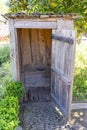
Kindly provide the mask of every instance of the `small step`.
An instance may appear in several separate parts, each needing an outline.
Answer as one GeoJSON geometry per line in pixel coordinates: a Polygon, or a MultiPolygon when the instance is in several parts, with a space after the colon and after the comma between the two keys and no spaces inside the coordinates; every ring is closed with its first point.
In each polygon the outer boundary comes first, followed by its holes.
{"type": "Polygon", "coordinates": [[[36,102],[40,102],[41,100],[41,102],[50,101],[50,87],[30,87],[27,92],[26,94],[27,94],[28,101],[36,102]]]}

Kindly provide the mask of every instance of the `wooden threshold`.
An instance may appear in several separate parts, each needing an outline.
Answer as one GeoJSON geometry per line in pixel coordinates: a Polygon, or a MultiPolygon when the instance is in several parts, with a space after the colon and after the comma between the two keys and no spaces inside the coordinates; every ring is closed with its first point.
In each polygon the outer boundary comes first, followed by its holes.
{"type": "Polygon", "coordinates": [[[87,103],[72,103],[71,106],[71,110],[82,109],[87,109],[87,103]]]}

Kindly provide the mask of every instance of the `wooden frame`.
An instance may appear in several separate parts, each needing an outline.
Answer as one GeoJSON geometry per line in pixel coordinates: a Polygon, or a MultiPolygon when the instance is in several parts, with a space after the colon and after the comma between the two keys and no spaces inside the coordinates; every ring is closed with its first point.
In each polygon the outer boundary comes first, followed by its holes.
{"type": "Polygon", "coordinates": [[[10,44],[11,42],[10,47],[10,51],[11,63],[12,75],[12,79],[18,81],[20,80],[20,66],[19,57],[18,44],[17,33],[17,29],[14,28],[14,25],[13,20],[9,20],[10,24],[9,31],[10,29],[10,44]]]}
{"type": "Polygon", "coordinates": [[[37,29],[41,28],[44,29],[42,28],[47,29],[56,29],[57,27],[56,22],[50,22],[46,21],[48,22],[41,21],[37,21],[37,25],[35,21],[23,21],[19,22],[21,21],[16,21],[14,24],[14,28],[39,28],[37,29]]]}
{"type": "MultiPolygon", "coordinates": [[[[81,103],[79,104],[72,104],[72,91],[73,81],[74,69],[75,51],[76,33],[73,29],[74,29],[74,24],[73,19],[55,18],[48,18],[42,19],[38,18],[34,19],[11,19],[10,17],[9,22],[10,28],[10,35],[11,57],[12,75],[13,80],[19,81],[20,79],[20,58],[19,53],[18,34],[18,29],[33,29],[33,37],[31,37],[32,44],[35,45],[34,43],[35,41],[34,36],[34,34],[37,38],[37,34],[34,29],[52,29],[52,49],[53,53],[52,57],[51,70],[53,74],[54,72],[57,78],[51,79],[51,88],[54,81],[56,85],[55,88],[59,82],[60,85],[58,91],[62,91],[60,95],[61,95],[62,100],[58,101],[57,97],[53,95],[55,93],[51,93],[51,95],[54,100],[59,106],[63,112],[67,117],[70,117],[71,111],[72,110],[75,108],[76,109],[80,109],[82,108],[81,103]],[[59,62],[59,66],[58,63],[54,60],[57,59],[57,61],[59,57],[57,57],[60,55],[63,66],[59,62]],[[66,89],[65,93],[66,97],[66,100],[64,98],[63,94],[65,87],[66,89]],[[67,104],[62,105],[61,101],[62,102],[63,102],[66,101],[66,103],[67,104]],[[67,61],[69,64],[69,68],[67,69],[67,61]],[[58,55],[57,51],[58,51],[61,53],[58,55]],[[66,64],[65,68],[64,69],[64,64],[66,64]],[[56,41],[60,43],[56,44],[56,41]],[[69,59],[66,57],[67,55],[69,58],[69,59]],[[64,58],[64,54],[66,55],[64,58]],[[67,71],[65,74],[66,69],[67,71]],[[64,46],[63,48],[61,47],[64,46]],[[70,58],[69,56],[70,54],[70,58]],[[66,59],[66,63],[65,61],[66,59]],[[64,88],[63,86],[64,84],[64,88]],[[62,90],[61,88],[62,86],[62,90]],[[65,105],[65,109],[64,106],[65,105]]],[[[41,31],[40,33],[40,37],[42,37],[42,42],[44,42],[44,37],[41,31]]],[[[87,104],[83,104],[84,106],[82,107],[86,108],[87,106],[87,104]]],[[[32,35],[28,35],[28,32],[27,35],[28,36],[30,37],[32,35]]],[[[28,38],[27,45],[29,41],[29,39],[28,38]]],[[[21,39],[21,41],[23,40],[25,39],[21,39]]],[[[32,51],[34,52],[33,48],[32,51]]],[[[25,33],[23,32],[22,32],[23,34],[25,33]]],[[[37,42],[38,44],[38,39],[37,42]]],[[[40,44],[39,46],[41,47],[40,44]]],[[[36,57],[36,52],[35,55],[36,57]]],[[[60,61],[60,59],[58,60],[60,61]]],[[[47,36],[46,37],[47,39],[47,36]]],[[[45,51],[44,52],[45,54],[45,51]]]]}

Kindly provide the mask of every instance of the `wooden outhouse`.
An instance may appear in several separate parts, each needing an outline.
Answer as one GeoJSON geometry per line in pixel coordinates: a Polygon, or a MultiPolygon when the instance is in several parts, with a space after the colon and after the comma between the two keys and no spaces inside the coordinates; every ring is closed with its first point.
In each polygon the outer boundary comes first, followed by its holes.
{"type": "Polygon", "coordinates": [[[11,56],[12,76],[13,80],[17,81],[21,80],[24,84],[26,95],[29,101],[47,101],[51,99],[57,103],[63,113],[64,114],[68,116],[70,115],[72,99],[73,74],[74,66],[75,52],[76,36],[76,32],[74,29],[74,20],[73,16],[54,16],[56,15],[49,16],[45,15],[41,15],[40,17],[29,16],[23,17],[11,17],[9,18],[10,38],[11,56]]]}

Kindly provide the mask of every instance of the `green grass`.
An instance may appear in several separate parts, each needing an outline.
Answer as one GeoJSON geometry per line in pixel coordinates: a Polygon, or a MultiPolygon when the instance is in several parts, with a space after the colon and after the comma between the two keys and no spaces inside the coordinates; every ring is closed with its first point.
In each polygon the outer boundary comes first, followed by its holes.
{"type": "Polygon", "coordinates": [[[5,63],[9,61],[10,61],[10,49],[8,45],[4,45],[6,46],[1,46],[0,49],[0,64],[5,63]]]}
{"type": "Polygon", "coordinates": [[[11,79],[11,75],[10,62],[10,52],[9,45],[5,45],[7,46],[1,46],[0,49],[0,100],[5,97],[5,83],[6,81],[11,79]]]}
{"type": "Polygon", "coordinates": [[[5,62],[7,63],[3,63],[0,67],[0,99],[4,97],[5,97],[5,83],[6,81],[11,79],[11,73],[10,69],[11,71],[10,66],[10,62],[5,62]]]}
{"type": "Polygon", "coordinates": [[[74,102],[78,101],[87,100],[87,44],[86,43],[84,44],[80,44],[78,45],[77,43],[76,52],[75,69],[74,78],[73,95],[73,101],[76,101],[74,102]]]}

